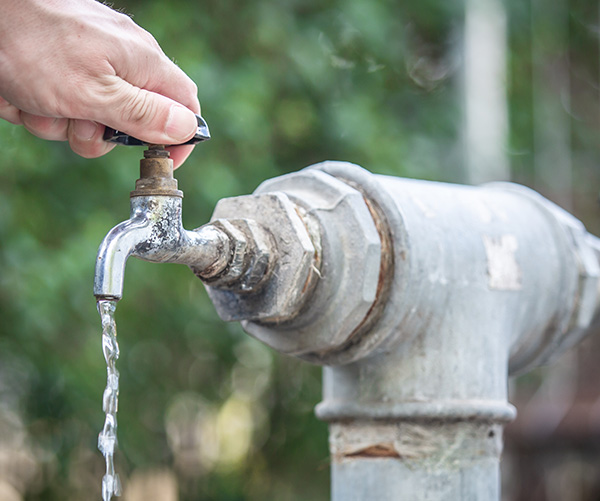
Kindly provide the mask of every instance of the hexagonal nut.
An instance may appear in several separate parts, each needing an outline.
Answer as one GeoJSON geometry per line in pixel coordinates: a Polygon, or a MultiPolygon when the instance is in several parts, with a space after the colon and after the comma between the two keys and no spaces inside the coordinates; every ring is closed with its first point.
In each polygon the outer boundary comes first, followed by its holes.
{"type": "Polygon", "coordinates": [[[201,273],[197,275],[208,285],[215,288],[229,290],[241,293],[257,292],[266,281],[275,265],[277,257],[274,251],[275,246],[271,235],[264,227],[253,220],[245,219],[220,219],[209,223],[223,230],[228,236],[233,249],[229,265],[218,274],[210,276],[201,273]]]}
{"type": "Polygon", "coordinates": [[[316,274],[314,266],[316,251],[308,231],[294,205],[284,193],[269,193],[230,198],[221,200],[215,209],[212,220],[227,220],[239,230],[241,227],[252,236],[258,252],[252,265],[247,266],[248,273],[245,282],[241,280],[238,288],[224,289],[207,284],[207,291],[220,317],[225,321],[242,320],[258,320],[266,322],[282,322],[297,315],[306,299],[312,291],[316,274]],[[268,269],[267,273],[271,280],[260,279],[261,269],[266,265],[268,269]],[[269,256],[277,253],[277,262],[272,261],[269,256]],[[270,259],[274,266],[269,264],[270,259]]]}
{"type": "Polygon", "coordinates": [[[237,290],[241,292],[257,292],[266,283],[277,263],[277,254],[275,251],[275,244],[272,235],[260,224],[253,220],[247,219],[235,220],[231,223],[237,225],[246,233],[248,240],[253,245],[248,255],[248,265],[237,290]]]}
{"type": "Polygon", "coordinates": [[[231,255],[227,258],[228,263],[224,270],[219,270],[215,273],[212,269],[207,272],[203,270],[195,270],[192,266],[192,271],[202,280],[207,284],[222,287],[239,280],[246,268],[246,257],[249,245],[246,235],[243,231],[229,221],[225,220],[218,220],[211,223],[212,225],[221,230],[227,235],[229,242],[229,250],[231,255]]]}

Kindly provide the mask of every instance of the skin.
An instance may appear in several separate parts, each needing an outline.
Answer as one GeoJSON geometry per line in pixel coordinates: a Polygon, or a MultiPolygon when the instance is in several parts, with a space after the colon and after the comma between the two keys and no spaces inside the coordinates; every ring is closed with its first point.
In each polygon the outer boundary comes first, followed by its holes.
{"type": "MultiPolygon", "coordinates": [[[[102,156],[116,146],[102,140],[105,125],[148,142],[158,144],[178,144],[189,140],[195,133],[197,124],[194,113],[201,113],[195,83],[165,55],[153,36],[135,24],[129,17],[93,0],[0,0],[0,118],[23,126],[33,134],[47,140],[68,141],[72,150],[83,157],[92,158],[102,156]]],[[[192,151],[193,146],[169,147],[175,167],[181,165],[192,151]]]]}

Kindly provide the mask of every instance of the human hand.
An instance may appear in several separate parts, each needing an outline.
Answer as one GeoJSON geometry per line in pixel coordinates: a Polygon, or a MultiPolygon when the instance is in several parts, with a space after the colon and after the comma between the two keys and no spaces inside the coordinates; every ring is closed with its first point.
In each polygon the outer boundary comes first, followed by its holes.
{"type": "MultiPolygon", "coordinates": [[[[195,83],[164,54],[155,39],[126,16],[94,0],[0,0],[0,117],[14,124],[21,124],[38,137],[50,140],[68,140],[73,152],[87,158],[100,157],[115,146],[102,140],[105,125],[150,143],[163,144],[180,144],[194,136],[197,125],[194,113],[201,113],[195,83]]],[[[175,167],[182,165],[194,146],[177,146],[170,148],[175,167]]]]}

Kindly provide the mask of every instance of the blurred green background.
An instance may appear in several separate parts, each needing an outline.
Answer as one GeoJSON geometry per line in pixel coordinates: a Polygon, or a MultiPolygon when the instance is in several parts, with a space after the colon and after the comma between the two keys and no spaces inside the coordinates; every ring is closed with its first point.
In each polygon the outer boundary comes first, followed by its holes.
{"type": "MultiPolygon", "coordinates": [[[[155,36],[163,48],[198,85],[200,100],[214,139],[199,146],[176,175],[184,192],[184,225],[190,229],[206,223],[219,198],[249,193],[263,180],[327,159],[349,160],[378,173],[454,182],[470,182],[463,142],[464,115],[460,53],[466,6],[460,1],[368,2],[363,0],[201,1],[120,0],[114,3],[155,36]]],[[[121,355],[118,365],[121,374],[117,466],[126,487],[126,499],[152,499],[140,493],[148,485],[165,500],[327,500],[329,495],[327,428],[312,415],[320,396],[320,369],[279,355],[245,335],[239,326],[219,321],[200,282],[184,266],[151,264],[132,259],[127,266],[124,295],[116,313],[121,355]]],[[[20,127],[0,122],[0,483],[29,500],[99,499],[104,462],[95,444],[104,419],[100,401],[106,378],[100,343],[100,327],[91,290],[96,249],[109,228],[128,217],[129,193],[137,176],[141,150],[119,147],[103,158],[87,161],[72,154],[67,145],[39,140],[20,127]]],[[[508,21],[506,103],[509,121],[506,155],[514,180],[533,187],[572,210],[593,231],[600,232],[595,200],[600,184],[598,2],[571,0],[558,2],[564,10],[535,17],[543,3],[511,0],[503,4],[508,21]],[[568,182],[554,183],[540,166],[546,124],[535,111],[549,102],[566,141],[568,182]],[[557,79],[545,68],[557,68],[563,86],[552,85],[557,79]]]]}

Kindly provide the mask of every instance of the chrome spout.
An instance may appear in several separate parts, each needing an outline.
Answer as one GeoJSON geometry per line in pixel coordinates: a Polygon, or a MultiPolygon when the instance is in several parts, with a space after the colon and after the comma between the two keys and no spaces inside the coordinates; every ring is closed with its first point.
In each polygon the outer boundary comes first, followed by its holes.
{"type": "Polygon", "coordinates": [[[111,229],[100,245],[97,256],[94,281],[94,295],[99,299],[122,299],[126,261],[131,256],[157,263],[177,263],[189,266],[197,276],[217,287],[246,292],[260,288],[271,272],[275,258],[274,245],[269,232],[252,220],[231,219],[213,222],[192,231],[184,229],[182,222],[182,192],[177,189],[177,182],[173,177],[173,166],[168,153],[162,146],[151,145],[140,162],[140,177],[136,182],[135,190],[131,192],[131,205],[130,218],[111,229]]]}
{"type": "Polygon", "coordinates": [[[181,217],[181,198],[157,195],[158,196],[137,196],[131,198],[131,217],[110,230],[99,247],[94,280],[94,295],[98,298],[121,299],[126,261],[131,255],[154,263],[176,263],[188,265],[196,270],[222,270],[228,265],[229,247],[229,238],[226,233],[213,225],[207,225],[194,231],[188,231],[183,228],[181,217]]]}
{"type": "Polygon", "coordinates": [[[119,224],[109,231],[100,246],[97,257],[94,281],[94,295],[99,299],[109,298],[118,300],[122,297],[124,273],[127,260],[131,255],[150,262],[165,263],[178,263],[190,266],[198,273],[207,272],[211,274],[218,273],[227,267],[230,254],[229,235],[214,225],[207,225],[194,231],[183,229],[181,204],[183,195],[177,188],[177,182],[173,177],[173,165],[168,152],[162,146],[152,145],[145,153],[140,163],[140,178],[136,182],[136,188],[131,194],[131,204],[130,219],[119,224]]]}
{"type": "Polygon", "coordinates": [[[94,280],[94,294],[97,299],[120,299],[122,296],[125,265],[128,258],[133,252],[138,243],[145,240],[148,234],[149,220],[142,216],[132,218],[119,224],[110,230],[100,245],[96,261],[94,280]]]}

